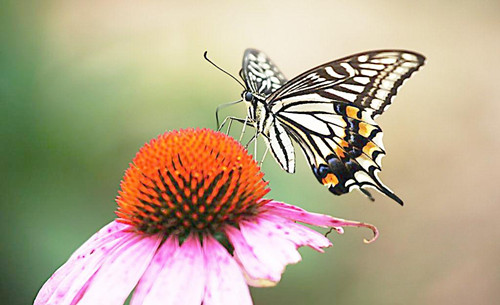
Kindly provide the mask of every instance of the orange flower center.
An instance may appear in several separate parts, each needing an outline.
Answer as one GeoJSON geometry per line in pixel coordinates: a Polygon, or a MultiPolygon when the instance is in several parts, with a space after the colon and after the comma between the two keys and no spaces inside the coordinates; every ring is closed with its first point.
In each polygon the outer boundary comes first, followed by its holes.
{"type": "Polygon", "coordinates": [[[262,198],[269,190],[266,183],[262,180],[263,174],[254,160],[240,144],[227,135],[206,129],[189,129],[178,131],[168,132],[152,140],[141,148],[125,173],[117,199],[118,209],[116,213],[120,222],[132,225],[139,231],[152,234],[161,232],[167,235],[173,234],[184,236],[193,231],[215,233],[223,225],[237,225],[242,218],[253,216],[257,213],[257,208],[265,203],[262,198]]]}

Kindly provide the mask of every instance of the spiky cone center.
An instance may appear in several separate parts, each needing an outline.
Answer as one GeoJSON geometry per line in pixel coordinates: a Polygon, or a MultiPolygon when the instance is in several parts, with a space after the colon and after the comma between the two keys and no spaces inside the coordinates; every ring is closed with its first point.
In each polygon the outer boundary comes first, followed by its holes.
{"type": "Polygon", "coordinates": [[[266,203],[262,198],[269,190],[266,183],[262,180],[263,174],[255,161],[239,143],[227,135],[206,129],[187,129],[183,130],[168,132],[152,140],[141,148],[125,173],[117,199],[118,209],[116,213],[120,222],[132,225],[138,231],[149,234],[162,233],[166,236],[173,234],[182,237],[194,232],[215,234],[224,225],[238,225],[239,220],[256,215],[260,206],[266,203]]]}

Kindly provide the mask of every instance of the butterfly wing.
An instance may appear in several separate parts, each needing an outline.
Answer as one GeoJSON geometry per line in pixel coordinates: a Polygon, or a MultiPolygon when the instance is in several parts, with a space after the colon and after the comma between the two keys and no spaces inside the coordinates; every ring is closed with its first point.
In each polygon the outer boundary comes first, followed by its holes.
{"type": "Polygon", "coordinates": [[[266,133],[265,139],[275,159],[281,167],[284,170],[289,173],[295,173],[295,152],[290,135],[286,132],[285,128],[279,121],[275,120],[271,125],[270,123],[269,129],[266,133]]]}
{"type": "Polygon", "coordinates": [[[382,141],[382,131],[373,119],[382,113],[387,109],[401,84],[423,65],[425,59],[422,55],[408,51],[392,50],[383,50],[357,54],[319,66],[306,72],[291,80],[268,97],[267,102],[270,106],[271,112],[289,134],[298,142],[305,154],[313,171],[319,182],[327,186],[331,192],[338,195],[346,193],[355,188],[360,188],[365,194],[370,195],[363,187],[373,187],[401,204],[401,200],[381,182],[377,175],[381,168],[381,159],[385,153],[382,141]]]}
{"type": "Polygon", "coordinates": [[[285,84],[287,80],[283,74],[264,52],[254,49],[247,49],[244,54],[241,75],[247,87],[247,89],[253,93],[257,93],[263,96],[267,96],[285,84]]]}
{"type": "Polygon", "coordinates": [[[415,52],[400,50],[380,50],[356,54],[324,64],[305,72],[289,81],[281,88],[268,97],[269,104],[280,104],[287,99],[295,100],[303,97],[310,98],[325,98],[349,104],[353,104],[365,110],[374,118],[383,113],[388,108],[402,83],[407,79],[424,64],[425,57],[415,52]]]}

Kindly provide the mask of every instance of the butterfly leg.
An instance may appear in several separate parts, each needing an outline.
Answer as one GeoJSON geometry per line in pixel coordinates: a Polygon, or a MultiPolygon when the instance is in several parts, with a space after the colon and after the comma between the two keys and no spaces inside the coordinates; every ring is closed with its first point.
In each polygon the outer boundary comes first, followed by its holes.
{"type": "Polygon", "coordinates": [[[223,120],[222,124],[219,124],[217,121],[217,131],[221,131],[221,130],[225,125],[229,119],[231,117],[227,117],[223,120]]]}
{"type": "Polygon", "coordinates": [[[228,126],[226,132],[227,135],[230,133],[231,127],[234,120],[232,118],[230,121],[229,119],[228,126]]]}
{"type": "MultiPolygon", "coordinates": [[[[268,145],[266,145],[266,150],[265,150],[262,158],[259,164],[260,167],[262,167],[264,161],[270,149],[270,146],[268,145]]],[[[269,142],[269,137],[264,133],[262,133],[262,136],[266,139],[267,139],[268,144],[269,142]]]]}
{"type": "Polygon", "coordinates": [[[258,138],[259,134],[260,134],[264,135],[258,131],[256,127],[255,129],[255,133],[246,145],[245,148],[248,149],[248,147],[253,141],[254,143],[254,156],[255,160],[257,160],[258,146],[258,138]]]}
{"type": "Polygon", "coordinates": [[[255,131],[254,140],[254,157],[257,161],[257,155],[258,151],[257,147],[258,141],[258,130],[256,127],[255,131]]]}
{"type": "Polygon", "coordinates": [[[227,124],[228,124],[228,128],[227,133],[229,133],[231,126],[233,121],[236,121],[244,124],[248,124],[247,120],[246,119],[244,120],[240,118],[228,116],[224,120],[217,130],[217,131],[221,131],[223,127],[227,124]]]}
{"type": "MultiPolygon", "coordinates": [[[[256,161],[257,159],[257,145],[258,137],[259,133],[257,131],[247,143],[244,147],[248,150],[249,145],[253,142],[254,142],[254,157],[256,161]]],[[[263,155],[261,161],[257,162],[259,163],[259,167],[262,167],[262,165],[269,151],[269,146],[266,146],[266,150],[265,150],[263,155]]],[[[263,133],[262,135],[264,135],[263,133]]]]}
{"type": "Polygon", "coordinates": [[[245,146],[245,149],[249,150],[248,149],[250,145],[250,144],[254,143],[254,153],[253,155],[255,160],[257,160],[257,138],[259,134],[256,130],[256,132],[247,143],[245,146]]]}
{"type": "MultiPolygon", "coordinates": [[[[240,100],[233,102],[231,102],[223,104],[217,106],[215,115],[216,119],[217,129],[219,132],[222,127],[219,123],[219,118],[218,113],[219,115],[219,110],[235,104],[242,102],[241,98],[240,100]]],[[[228,118],[226,116],[226,118],[224,121],[228,118]]],[[[224,124],[223,122],[222,126],[224,124]]]]}
{"type": "Polygon", "coordinates": [[[248,149],[249,145],[255,140],[255,135],[253,136],[252,137],[247,143],[245,146],[245,149],[249,150],[248,149]]]}
{"type": "Polygon", "coordinates": [[[259,166],[262,167],[264,161],[269,151],[269,146],[266,146],[266,149],[260,162],[259,161],[259,166]]]}
{"type": "Polygon", "coordinates": [[[246,129],[246,127],[248,123],[248,116],[247,116],[244,121],[242,130],[240,134],[239,141],[240,142],[241,142],[246,129]]]}

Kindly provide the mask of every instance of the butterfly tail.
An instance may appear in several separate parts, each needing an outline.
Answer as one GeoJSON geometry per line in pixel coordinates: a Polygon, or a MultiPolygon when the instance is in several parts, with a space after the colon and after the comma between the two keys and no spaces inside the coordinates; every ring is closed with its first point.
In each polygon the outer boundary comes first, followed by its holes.
{"type": "Polygon", "coordinates": [[[345,156],[342,160],[332,155],[327,158],[325,163],[318,164],[318,166],[311,164],[312,170],[318,181],[329,189],[330,192],[336,195],[340,195],[348,193],[354,188],[359,188],[361,192],[365,194],[370,200],[374,200],[370,193],[366,189],[365,187],[370,187],[375,189],[397,202],[398,204],[403,205],[403,201],[382,183],[378,178],[374,169],[368,171],[361,167],[359,163],[352,158],[345,156]]]}
{"type": "MultiPolygon", "coordinates": [[[[370,186],[374,188],[380,192],[384,194],[395,201],[402,206],[404,205],[404,202],[393,192],[384,185],[378,178],[378,177],[375,176],[372,178],[376,185],[371,184],[370,186]]],[[[361,187],[360,186],[360,190],[364,193],[369,192],[367,191],[361,187]]]]}

